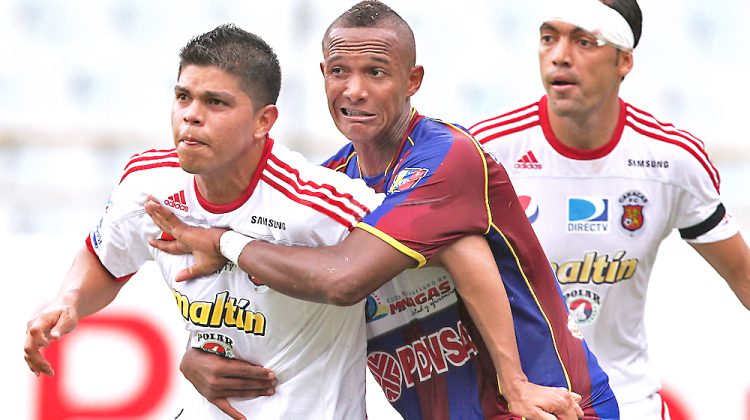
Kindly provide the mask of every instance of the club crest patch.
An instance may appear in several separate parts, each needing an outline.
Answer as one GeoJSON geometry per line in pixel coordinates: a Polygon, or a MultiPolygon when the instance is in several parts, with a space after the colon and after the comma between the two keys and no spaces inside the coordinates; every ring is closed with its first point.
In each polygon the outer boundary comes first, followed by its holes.
{"type": "Polygon", "coordinates": [[[623,194],[618,200],[622,207],[622,215],[620,221],[620,225],[625,232],[631,236],[634,236],[636,232],[641,230],[646,222],[644,210],[648,202],[647,197],[642,192],[635,190],[630,190],[623,194]]]}
{"type": "Polygon", "coordinates": [[[412,188],[428,173],[428,169],[422,168],[405,168],[397,174],[388,191],[389,194],[396,192],[401,192],[412,188]]]}

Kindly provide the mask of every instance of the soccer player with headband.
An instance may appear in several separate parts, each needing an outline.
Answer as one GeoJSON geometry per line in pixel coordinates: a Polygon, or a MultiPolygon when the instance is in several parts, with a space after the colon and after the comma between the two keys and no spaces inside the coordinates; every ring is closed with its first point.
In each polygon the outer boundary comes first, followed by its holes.
{"type": "MultiPolygon", "coordinates": [[[[750,251],[731,212],[722,203],[719,172],[709,158],[702,141],[688,133],[619,98],[622,83],[634,66],[633,52],[641,36],[642,14],[636,0],[557,0],[542,10],[538,52],[541,78],[546,95],[521,107],[506,109],[469,127],[470,132],[506,169],[517,194],[526,201],[531,223],[554,269],[568,307],[583,336],[606,373],[618,402],[621,420],[669,420],[668,405],[659,392],[662,385],[649,357],[644,315],[650,277],[660,243],[676,229],[682,238],[716,269],[746,308],[750,308],[750,251]]],[[[682,278],[664,278],[678,288],[682,278]]]]}
{"type": "Polygon", "coordinates": [[[609,44],[623,51],[632,52],[635,45],[633,30],[623,16],[615,10],[597,0],[565,0],[561,1],[554,1],[551,6],[552,14],[546,21],[560,21],[575,25],[591,33],[596,36],[598,46],[609,44]]]}

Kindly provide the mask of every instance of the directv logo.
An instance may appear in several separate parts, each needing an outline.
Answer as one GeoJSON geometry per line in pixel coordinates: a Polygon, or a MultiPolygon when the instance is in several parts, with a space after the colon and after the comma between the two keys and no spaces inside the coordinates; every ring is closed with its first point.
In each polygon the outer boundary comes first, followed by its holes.
{"type": "Polygon", "coordinates": [[[610,227],[608,213],[608,199],[595,197],[568,197],[568,214],[566,232],[589,233],[604,233],[608,232],[610,227]]]}

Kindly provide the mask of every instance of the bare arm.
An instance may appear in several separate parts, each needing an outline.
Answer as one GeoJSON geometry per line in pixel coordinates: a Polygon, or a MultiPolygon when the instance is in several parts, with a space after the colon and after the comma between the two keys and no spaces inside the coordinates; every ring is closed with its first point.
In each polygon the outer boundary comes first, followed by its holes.
{"type": "Polygon", "coordinates": [[[518,351],[509,301],[493,256],[485,239],[478,235],[465,237],[446,248],[436,257],[452,276],[458,292],[480,332],[490,354],[497,371],[501,390],[508,402],[513,413],[531,419],[553,419],[552,413],[563,419],[574,419],[584,414],[575,399],[580,400],[580,396],[575,395],[562,388],[543,387],[530,383],[522,370],[518,351]]]}
{"type": "Polygon", "coordinates": [[[272,288],[285,294],[302,299],[339,305],[351,305],[357,303],[398,274],[408,268],[414,266],[416,262],[375,236],[363,230],[355,228],[345,240],[334,246],[312,248],[279,246],[261,242],[252,242],[245,247],[239,259],[239,264],[242,269],[252,274],[272,288]]]}
{"type": "MultiPolygon", "coordinates": [[[[416,265],[415,261],[377,237],[356,227],[342,242],[334,246],[316,247],[290,247],[254,241],[246,245],[241,252],[238,261],[241,270],[251,274],[273,289],[290,296],[306,300],[345,306],[355,304],[405,269],[416,265]]],[[[196,264],[179,274],[177,280],[181,281],[210,273],[221,267],[226,261],[219,252],[219,240],[224,229],[209,229],[194,227],[185,224],[154,200],[146,202],[146,210],[160,229],[171,234],[177,241],[150,240],[150,245],[169,253],[179,253],[192,252],[196,259],[196,264]]]]}
{"type": "Polygon", "coordinates": [[[28,323],[24,349],[25,353],[25,359],[30,368],[37,376],[42,373],[52,376],[54,371],[49,363],[40,352],[41,348],[46,347],[53,341],[60,339],[63,335],[71,332],[75,329],[80,318],[94,313],[105,307],[114,299],[125,282],[116,281],[112,276],[101,264],[97,257],[84,247],[77,254],[54,300],[33,317],[28,323]]]}
{"type": "Polygon", "coordinates": [[[701,244],[690,244],[722,277],[723,277],[737,297],[747,309],[750,309],[750,249],[739,232],[737,234],[725,240],[713,243],[701,244]]]}

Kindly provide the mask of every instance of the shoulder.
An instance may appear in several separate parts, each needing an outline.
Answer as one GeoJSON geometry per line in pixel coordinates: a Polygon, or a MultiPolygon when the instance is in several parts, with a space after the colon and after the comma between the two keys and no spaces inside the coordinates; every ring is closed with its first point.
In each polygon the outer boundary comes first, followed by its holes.
{"type": "Polygon", "coordinates": [[[144,175],[140,172],[169,168],[177,168],[182,172],[176,150],[173,148],[171,149],[151,149],[131,156],[124,168],[119,182],[121,183],[135,174],[144,175]]]}
{"type": "Polygon", "coordinates": [[[461,160],[470,156],[478,156],[482,154],[481,148],[467,129],[457,123],[450,123],[437,119],[424,117],[415,127],[407,139],[412,145],[407,159],[412,161],[417,160],[425,163],[429,166],[443,166],[451,161],[461,160]]]}
{"type": "Polygon", "coordinates": [[[516,133],[541,124],[540,107],[540,102],[538,101],[533,103],[501,112],[492,116],[484,118],[469,127],[470,133],[482,144],[516,133]]]}
{"type": "Polygon", "coordinates": [[[298,204],[312,208],[330,216],[332,212],[338,214],[343,213],[357,220],[378,206],[382,200],[382,195],[376,193],[366,185],[362,180],[350,178],[344,174],[330,169],[310,163],[304,156],[299,153],[291,151],[283,145],[275,144],[260,177],[270,186],[298,204]]]}
{"type": "Polygon", "coordinates": [[[128,160],[123,169],[122,174],[111,194],[108,205],[108,213],[124,215],[142,210],[142,206],[149,194],[158,197],[166,197],[184,189],[191,175],[182,170],[175,149],[152,149],[132,155],[128,160]]]}
{"type": "Polygon", "coordinates": [[[487,162],[484,150],[465,128],[457,124],[449,123],[436,119],[424,118],[415,128],[407,141],[412,141],[413,145],[401,161],[396,181],[407,176],[412,179],[417,173],[427,174],[427,178],[442,179],[446,185],[454,183],[466,178],[484,174],[487,162]]]}
{"type": "Polygon", "coordinates": [[[326,167],[333,170],[341,172],[345,172],[350,162],[356,154],[351,143],[349,143],[337,151],[337,152],[322,163],[321,166],[326,167]]]}
{"type": "Polygon", "coordinates": [[[719,175],[718,171],[711,161],[707,152],[703,141],[687,131],[676,127],[673,123],[664,122],[647,112],[628,103],[625,103],[626,109],[625,127],[638,136],[638,141],[644,143],[641,145],[655,152],[657,157],[663,156],[662,160],[667,161],[684,175],[692,175],[703,174],[709,177],[718,191],[719,185],[719,175]]]}

